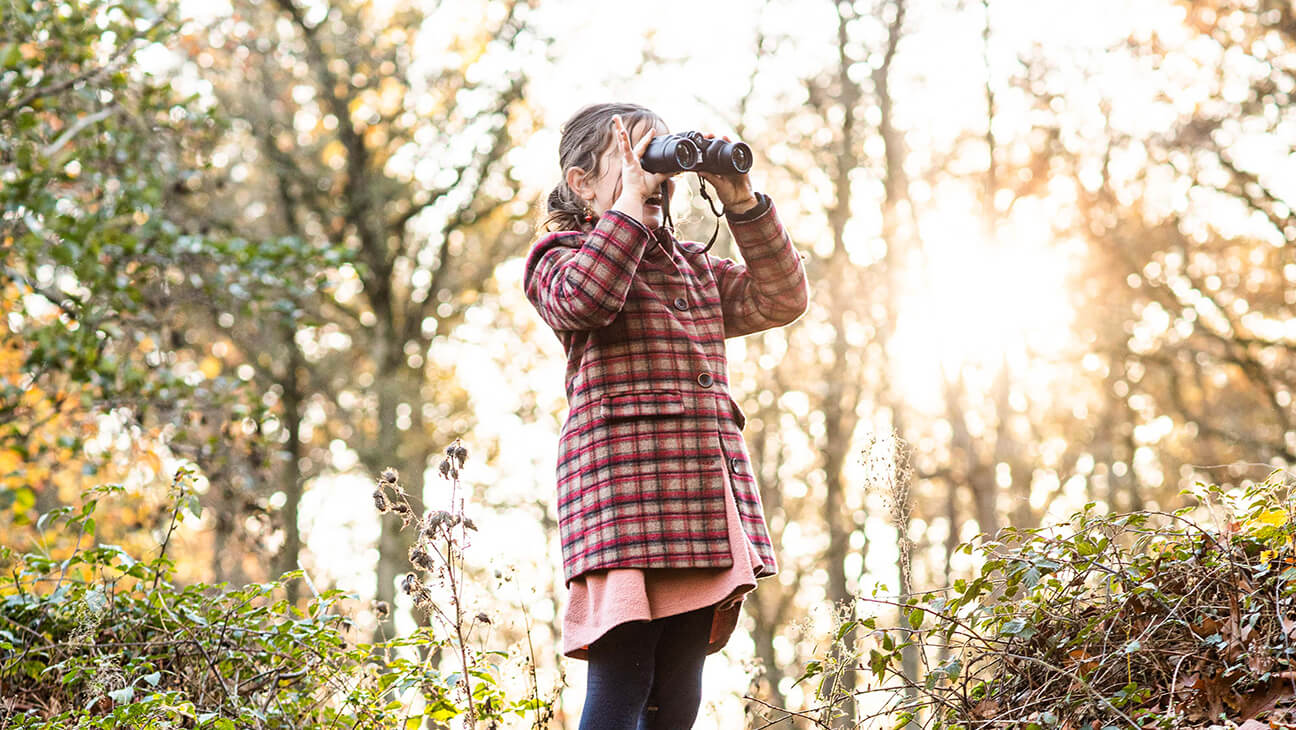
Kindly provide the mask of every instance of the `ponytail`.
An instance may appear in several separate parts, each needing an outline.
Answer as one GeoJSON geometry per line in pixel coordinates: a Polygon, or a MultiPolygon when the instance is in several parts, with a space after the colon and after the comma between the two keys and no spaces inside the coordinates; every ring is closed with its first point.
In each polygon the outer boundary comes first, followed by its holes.
{"type": "Polygon", "coordinates": [[[546,216],[541,224],[541,229],[545,231],[582,231],[584,219],[587,213],[587,207],[584,201],[578,198],[565,181],[554,188],[547,197],[546,216]]]}

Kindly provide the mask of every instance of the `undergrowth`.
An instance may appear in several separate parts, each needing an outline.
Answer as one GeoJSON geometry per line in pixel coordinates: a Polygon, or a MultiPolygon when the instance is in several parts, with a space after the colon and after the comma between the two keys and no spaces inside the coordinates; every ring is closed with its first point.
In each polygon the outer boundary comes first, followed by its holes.
{"type": "MultiPolygon", "coordinates": [[[[452,718],[469,727],[497,727],[507,715],[543,727],[549,716],[549,702],[539,698],[534,682],[527,697],[507,697],[499,668],[509,655],[506,651],[471,648],[465,645],[465,617],[456,615],[460,625],[423,626],[406,636],[379,643],[357,643],[351,633],[353,620],[340,609],[344,599],[355,598],[337,590],[317,592],[301,570],[285,574],[278,580],[238,587],[204,584],[180,585],[173,581],[174,562],[165,549],[178,524],[200,511],[186,472],[176,474],[169,527],[155,557],[145,558],[95,540],[95,513],[101,501],[121,491],[120,487],[100,487],[85,493],[82,505],[45,512],[35,526],[41,532],[78,536],[77,549],[59,560],[41,547],[22,555],[0,547],[0,726],[20,730],[62,730],[66,728],[185,728],[242,729],[447,727],[452,718]],[[283,586],[289,580],[305,580],[314,597],[302,608],[285,601],[283,586]],[[462,657],[468,666],[443,670],[444,656],[462,657]]],[[[463,542],[444,542],[458,566],[463,564],[463,542]]]]}
{"type": "Polygon", "coordinates": [[[1278,471],[1262,483],[1232,492],[1204,484],[1186,492],[1194,504],[1178,511],[1103,515],[1090,503],[1061,527],[1005,530],[994,540],[959,547],[981,563],[977,573],[942,590],[899,601],[876,596],[859,600],[855,619],[838,625],[835,641],[808,663],[800,681],[817,683],[817,707],[799,715],[821,726],[842,727],[837,710],[855,700],[855,727],[1079,729],[1221,727],[1254,719],[1262,728],[1296,725],[1296,508],[1289,479],[1278,471]],[[918,677],[905,676],[901,654],[916,646],[923,663],[918,677]],[[864,676],[857,685],[843,685],[843,677],[864,676]],[[853,628],[857,639],[843,647],[853,628]]]}

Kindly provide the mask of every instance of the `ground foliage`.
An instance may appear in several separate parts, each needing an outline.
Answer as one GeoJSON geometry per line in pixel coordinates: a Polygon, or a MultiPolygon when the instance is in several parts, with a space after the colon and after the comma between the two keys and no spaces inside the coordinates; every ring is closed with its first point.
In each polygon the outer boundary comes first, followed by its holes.
{"type": "Polygon", "coordinates": [[[867,685],[854,694],[887,699],[857,720],[870,728],[882,717],[930,728],[1191,728],[1251,722],[1250,728],[1296,726],[1296,523],[1290,478],[1277,472],[1265,482],[1234,492],[1203,484],[1189,492],[1196,504],[1178,511],[1103,515],[1090,503],[1063,528],[1004,531],[998,539],[960,548],[983,561],[979,573],[944,590],[900,603],[877,597],[859,602],[864,609],[840,626],[838,640],[856,626],[867,630],[844,661],[831,661],[831,651],[809,664],[800,681],[819,681],[821,706],[810,717],[824,725],[846,694],[825,695],[834,678],[857,670],[868,677],[867,685]],[[900,667],[904,648],[918,645],[927,662],[922,680],[910,682],[900,667]],[[882,616],[899,608],[903,626],[887,628],[882,616]]]}
{"type": "MultiPolygon", "coordinates": [[[[179,525],[201,510],[187,472],[174,478],[172,519],[154,556],[146,559],[111,544],[97,544],[95,514],[101,502],[123,491],[111,485],[86,492],[84,503],[44,513],[34,527],[43,535],[66,534],[76,537],[78,550],[61,561],[40,548],[21,555],[0,547],[0,726],[22,730],[76,728],[280,728],[333,727],[396,728],[438,726],[464,714],[484,726],[497,727],[504,717],[548,716],[548,704],[533,697],[511,701],[500,687],[506,652],[465,646],[463,627],[448,632],[425,626],[405,636],[377,643],[356,642],[352,619],[341,607],[348,595],[338,590],[319,592],[302,608],[284,599],[286,581],[310,581],[300,570],[283,575],[279,580],[242,586],[175,583],[167,546],[179,525]],[[465,697],[463,671],[444,670],[439,658],[446,653],[468,662],[473,694],[465,697]]],[[[448,557],[461,565],[462,554],[448,557]]]]}

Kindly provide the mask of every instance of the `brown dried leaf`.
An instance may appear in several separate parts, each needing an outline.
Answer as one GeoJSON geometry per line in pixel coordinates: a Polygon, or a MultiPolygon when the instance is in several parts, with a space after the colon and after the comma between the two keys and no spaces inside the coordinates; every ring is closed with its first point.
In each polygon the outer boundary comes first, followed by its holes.
{"type": "MultiPolygon", "coordinates": [[[[1268,687],[1248,694],[1238,706],[1241,716],[1251,718],[1260,713],[1273,709],[1280,701],[1296,696],[1290,682],[1276,678],[1271,680],[1268,687]]],[[[1269,724],[1264,724],[1263,728],[1268,728],[1269,724]]]]}
{"type": "Polygon", "coordinates": [[[990,699],[985,699],[976,705],[972,710],[973,719],[995,719],[1003,710],[1002,705],[996,700],[990,699]]]}
{"type": "Polygon", "coordinates": [[[1262,675],[1270,671],[1273,667],[1275,662],[1272,656],[1266,652],[1260,647],[1255,647],[1248,653],[1247,660],[1247,665],[1254,675],[1262,675]]]}
{"type": "Polygon", "coordinates": [[[1216,619],[1212,617],[1208,617],[1196,625],[1191,627],[1194,633],[1203,638],[1220,632],[1221,628],[1221,623],[1216,619]]]}
{"type": "Polygon", "coordinates": [[[1296,640],[1296,620],[1280,613],[1278,617],[1282,629],[1289,640],[1296,640]]]}
{"type": "Polygon", "coordinates": [[[1069,652],[1068,656],[1075,662],[1075,667],[1080,675],[1087,675],[1097,667],[1098,663],[1089,652],[1082,648],[1078,648],[1069,652]]]}

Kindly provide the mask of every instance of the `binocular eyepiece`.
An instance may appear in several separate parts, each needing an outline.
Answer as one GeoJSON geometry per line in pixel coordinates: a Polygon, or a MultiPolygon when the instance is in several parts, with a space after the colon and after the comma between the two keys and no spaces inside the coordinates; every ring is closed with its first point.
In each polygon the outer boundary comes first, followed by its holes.
{"type": "Polygon", "coordinates": [[[707,138],[696,130],[654,137],[650,142],[641,159],[642,167],[648,172],[670,174],[689,171],[706,172],[725,175],[746,173],[751,169],[752,155],[749,145],[741,142],[729,142],[716,138],[707,138]]]}

